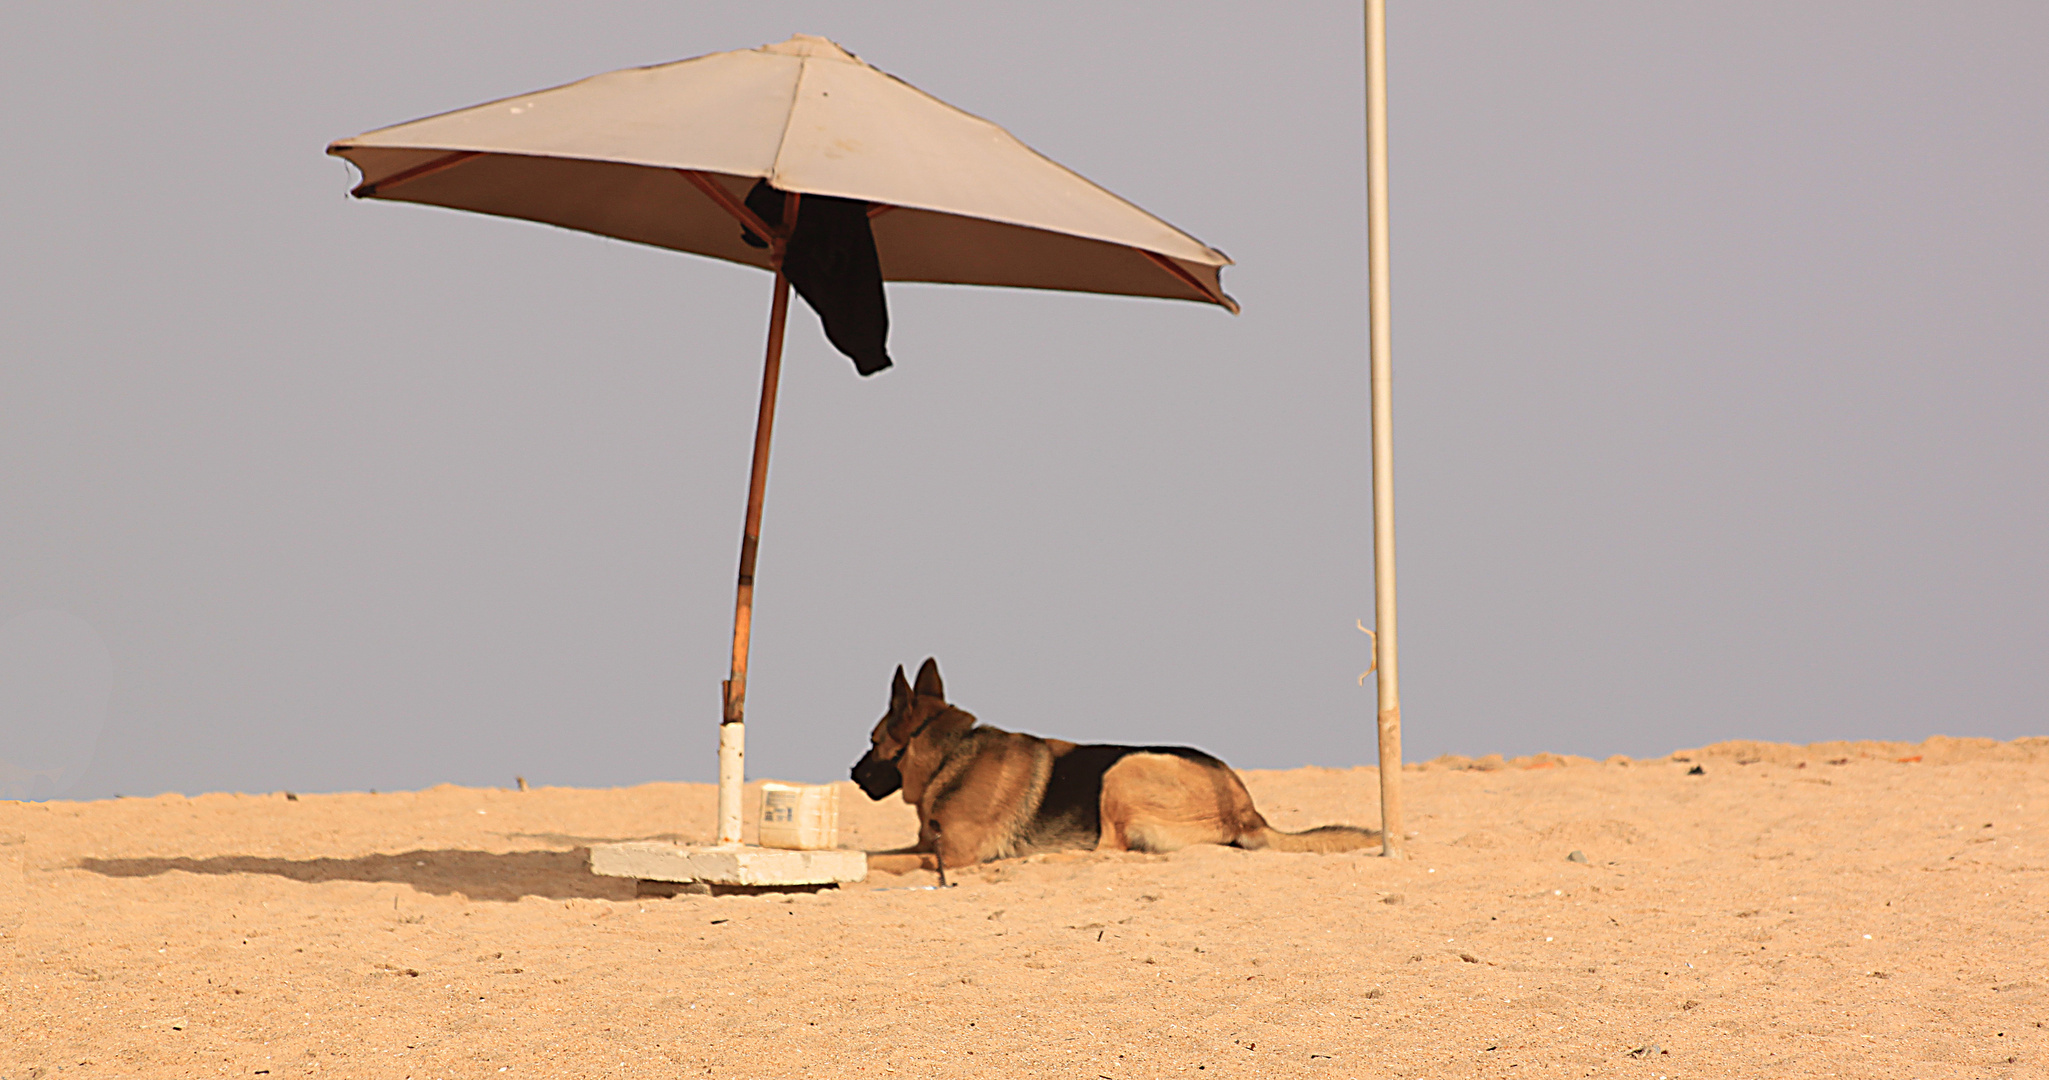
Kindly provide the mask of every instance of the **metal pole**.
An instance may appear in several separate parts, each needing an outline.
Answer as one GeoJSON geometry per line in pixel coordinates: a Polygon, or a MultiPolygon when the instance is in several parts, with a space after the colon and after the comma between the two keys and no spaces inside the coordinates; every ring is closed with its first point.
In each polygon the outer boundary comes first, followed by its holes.
{"type": "Polygon", "coordinates": [[[1399,702],[1395,570],[1388,206],[1386,52],[1385,0],[1365,0],[1367,88],[1368,208],[1370,286],[1370,371],[1375,605],[1378,708],[1378,750],[1384,857],[1404,858],[1404,839],[1401,809],[1401,719],[1399,702]]]}
{"type": "Polygon", "coordinates": [[[724,846],[741,843],[745,729],[744,714],[756,562],[790,287],[781,265],[785,242],[795,223],[798,195],[786,195],[782,226],[771,238],[775,278],[762,385],[751,466],[749,493],[738,569],[730,677],[722,685],[723,704],[719,744],[718,815],[717,843],[724,846]]]}

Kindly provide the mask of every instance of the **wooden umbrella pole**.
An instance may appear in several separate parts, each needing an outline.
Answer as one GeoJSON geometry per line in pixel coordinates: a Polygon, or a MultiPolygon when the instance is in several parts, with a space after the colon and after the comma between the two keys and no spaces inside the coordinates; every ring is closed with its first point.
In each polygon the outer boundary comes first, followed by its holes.
{"type": "Polygon", "coordinates": [[[794,224],[799,196],[790,193],[786,196],[782,227],[771,238],[775,276],[765,361],[752,458],[748,500],[738,569],[730,676],[722,685],[723,702],[719,746],[718,821],[717,841],[721,846],[741,843],[745,729],[744,714],[756,564],[790,287],[782,267],[785,241],[794,224]]]}
{"type": "Polygon", "coordinates": [[[1384,856],[1404,858],[1404,838],[1401,807],[1401,717],[1399,705],[1392,451],[1391,352],[1388,220],[1387,105],[1385,0],[1366,0],[1366,18],[1370,300],[1370,377],[1378,719],[1378,750],[1384,856]]]}

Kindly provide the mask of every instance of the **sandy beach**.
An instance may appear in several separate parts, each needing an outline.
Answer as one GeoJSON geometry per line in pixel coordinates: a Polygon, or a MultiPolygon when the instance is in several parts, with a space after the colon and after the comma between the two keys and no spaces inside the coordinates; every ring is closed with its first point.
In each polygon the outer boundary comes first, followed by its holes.
{"type": "MultiPolygon", "coordinates": [[[[887,875],[821,894],[655,899],[585,869],[590,843],[639,838],[709,839],[712,787],[665,783],[618,790],[438,788],[398,793],[171,795],[80,803],[0,803],[0,963],[5,963],[0,1076],[281,1077],[694,1076],[1411,1077],[2049,1076],[2049,741],[1933,740],[1920,744],[1722,744],[1655,760],[1439,759],[1406,772],[1412,858],[1280,854],[1205,847],[1168,855],[1033,857],[958,872],[956,889],[932,890],[933,874],[887,875]]],[[[1374,771],[1307,768],[1244,774],[1259,807],[1278,828],[1378,821],[1374,771]]],[[[870,803],[849,785],[842,797],[845,846],[880,848],[908,842],[915,817],[901,802],[870,803]]]]}

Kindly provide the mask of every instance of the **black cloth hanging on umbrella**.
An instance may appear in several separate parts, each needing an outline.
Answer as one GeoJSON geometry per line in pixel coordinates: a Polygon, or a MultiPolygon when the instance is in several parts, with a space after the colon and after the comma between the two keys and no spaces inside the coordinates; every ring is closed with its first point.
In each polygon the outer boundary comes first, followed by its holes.
{"type": "MultiPolygon", "coordinates": [[[[887,351],[888,316],[881,272],[865,201],[806,194],[800,202],[795,229],[785,248],[783,270],[795,290],[820,317],[830,343],[853,361],[858,372],[865,377],[893,366],[887,351]]],[[[746,197],[746,206],[770,226],[781,226],[785,194],[759,180],[746,197]]],[[[743,239],[752,246],[767,247],[766,240],[743,228],[743,239]]]]}

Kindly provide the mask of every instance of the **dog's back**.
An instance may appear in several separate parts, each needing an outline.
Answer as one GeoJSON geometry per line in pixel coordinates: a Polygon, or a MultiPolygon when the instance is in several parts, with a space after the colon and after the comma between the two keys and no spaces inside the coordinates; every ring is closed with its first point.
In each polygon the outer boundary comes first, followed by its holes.
{"type": "Polygon", "coordinates": [[[1194,748],[1171,746],[1132,746],[1109,744],[1075,744],[1057,740],[1046,740],[1054,751],[1052,768],[1026,841],[1035,850],[1055,850],[1097,846],[1102,834],[1102,799],[1106,773],[1133,755],[1162,755],[1182,759],[1206,769],[1229,769],[1221,760],[1194,748]]]}

